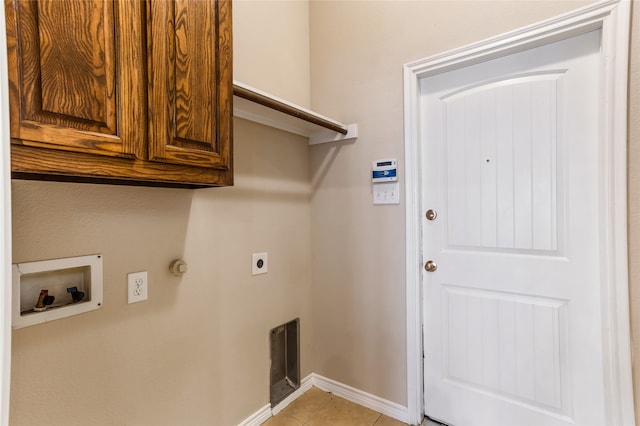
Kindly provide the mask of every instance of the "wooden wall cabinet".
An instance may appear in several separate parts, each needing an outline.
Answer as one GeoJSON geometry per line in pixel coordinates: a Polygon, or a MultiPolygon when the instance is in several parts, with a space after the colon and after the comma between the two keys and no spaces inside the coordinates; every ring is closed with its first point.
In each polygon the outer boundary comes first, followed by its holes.
{"type": "Polygon", "coordinates": [[[12,174],[16,178],[166,186],[224,186],[233,184],[232,151],[232,122],[233,106],[231,0],[150,0],[146,1],[116,0],[5,0],[10,90],[12,174]]]}

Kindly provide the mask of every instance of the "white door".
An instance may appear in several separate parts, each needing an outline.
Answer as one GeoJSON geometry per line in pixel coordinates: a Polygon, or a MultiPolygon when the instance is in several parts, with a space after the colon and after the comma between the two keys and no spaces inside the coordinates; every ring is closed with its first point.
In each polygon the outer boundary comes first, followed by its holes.
{"type": "Polygon", "coordinates": [[[423,187],[423,208],[438,213],[434,220],[426,220],[423,228],[424,260],[433,260],[438,266],[434,272],[424,272],[425,411],[428,416],[452,425],[538,425],[559,424],[604,425],[605,415],[601,298],[601,230],[599,175],[599,102],[600,29],[581,35],[422,79],[420,83],[423,187]]]}

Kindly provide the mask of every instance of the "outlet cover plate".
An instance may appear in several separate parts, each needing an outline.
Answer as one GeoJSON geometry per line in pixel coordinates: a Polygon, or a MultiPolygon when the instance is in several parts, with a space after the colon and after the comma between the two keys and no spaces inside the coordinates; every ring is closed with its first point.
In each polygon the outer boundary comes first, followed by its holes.
{"type": "Polygon", "coordinates": [[[254,253],[252,256],[252,275],[264,274],[268,272],[268,253],[254,253]]]}
{"type": "Polygon", "coordinates": [[[143,272],[130,273],[127,275],[128,279],[128,304],[144,301],[148,299],[148,278],[147,271],[141,271],[143,272]]]}

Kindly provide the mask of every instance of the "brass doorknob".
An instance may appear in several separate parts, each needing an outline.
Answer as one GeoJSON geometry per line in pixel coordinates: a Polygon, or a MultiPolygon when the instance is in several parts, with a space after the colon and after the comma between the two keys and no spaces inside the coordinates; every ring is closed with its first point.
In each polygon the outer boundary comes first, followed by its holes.
{"type": "Polygon", "coordinates": [[[430,260],[426,262],[425,266],[425,270],[428,272],[435,272],[437,269],[437,263],[431,260],[430,260]]]}
{"type": "Polygon", "coordinates": [[[426,218],[430,221],[431,221],[435,220],[437,216],[437,212],[435,210],[431,209],[429,209],[426,213],[426,218]]]}

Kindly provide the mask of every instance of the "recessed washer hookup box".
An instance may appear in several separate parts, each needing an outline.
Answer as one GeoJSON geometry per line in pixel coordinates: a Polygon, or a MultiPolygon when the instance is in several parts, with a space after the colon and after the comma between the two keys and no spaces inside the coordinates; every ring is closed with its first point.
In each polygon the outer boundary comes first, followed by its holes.
{"type": "Polygon", "coordinates": [[[12,278],[13,302],[13,328],[16,329],[63,318],[101,308],[103,301],[103,260],[101,254],[13,264],[12,278]]]}

